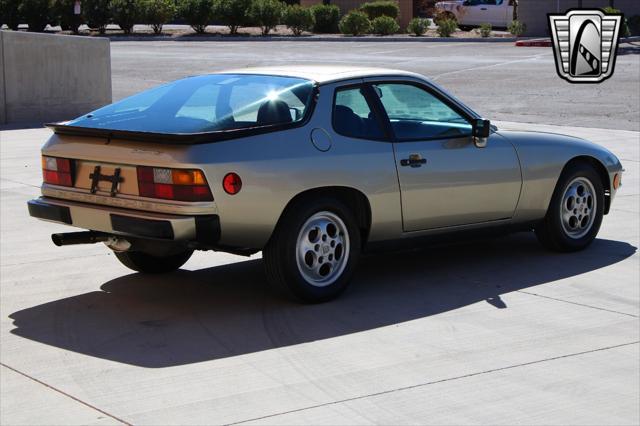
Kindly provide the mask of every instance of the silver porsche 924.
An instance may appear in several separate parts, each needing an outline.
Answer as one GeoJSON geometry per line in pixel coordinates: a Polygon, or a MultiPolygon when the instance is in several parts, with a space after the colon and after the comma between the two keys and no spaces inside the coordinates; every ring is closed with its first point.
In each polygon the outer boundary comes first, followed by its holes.
{"type": "Polygon", "coordinates": [[[48,125],[55,131],[42,150],[43,177],[42,196],[27,203],[31,216],[89,230],[52,235],[55,245],[104,242],[125,266],[142,273],[162,273],[180,268],[195,250],[215,250],[248,255],[262,250],[268,280],[303,301],[318,302],[336,297],[349,283],[361,252],[384,242],[434,236],[452,232],[481,230],[534,231],[545,248],[560,251],[582,250],[592,242],[621,182],[622,165],[612,152],[579,138],[546,133],[501,131],[430,80],[410,72],[383,69],[324,67],[288,67],[245,69],[182,79],[129,97],[68,122],[48,125]]]}

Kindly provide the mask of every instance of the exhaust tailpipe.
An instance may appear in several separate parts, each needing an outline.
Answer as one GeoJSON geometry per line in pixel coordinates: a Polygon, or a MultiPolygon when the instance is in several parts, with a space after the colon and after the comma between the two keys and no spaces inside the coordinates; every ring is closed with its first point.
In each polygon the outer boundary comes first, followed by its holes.
{"type": "Polygon", "coordinates": [[[51,236],[53,243],[57,246],[84,244],[91,244],[108,241],[111,237],[109,234],[95,231],[86,231],[82,232],[73,232],[52,234],[51,236]]]}

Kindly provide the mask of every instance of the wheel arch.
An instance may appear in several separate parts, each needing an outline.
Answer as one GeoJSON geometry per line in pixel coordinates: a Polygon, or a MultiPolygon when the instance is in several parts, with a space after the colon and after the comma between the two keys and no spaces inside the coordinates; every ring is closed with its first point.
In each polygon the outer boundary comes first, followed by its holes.
{"type": "Polygon", "coordinates": [[[607,169],[603,163],[595,157],[588,155],[580,155],[572,158],[565,164],[559,177],[558,176],[558,181],[568,168],[575,164],[587,164],[593,167],[601,179],[605,194],[604,195],[604,214],[608,214],[611,203],[611,183],[607,169]]]}
{"type": "Polygon", "coordinates": [[[334,198],[345,204],[353,213],[361,233],[362,246],[366,245],[371,225],[371,206],[369,200],[365,194],[359,190],[352,187],[340,186],[326,186],[309,189],[299,193],[289,200],[279,217],[271,236],[278,230],[286,214],[299,203],[301,203],[308,199],[314,198],[325,197],[334,198]]]}

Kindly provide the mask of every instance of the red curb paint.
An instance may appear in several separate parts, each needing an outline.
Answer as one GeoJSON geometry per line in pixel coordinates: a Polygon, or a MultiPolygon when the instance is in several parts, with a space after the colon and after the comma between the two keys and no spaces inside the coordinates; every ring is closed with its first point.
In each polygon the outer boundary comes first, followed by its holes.
{"type": "Polygon", "coordinates": [[[515,42],[515,46],[524,47],[551,47],[552,43],[550,39],[536,39],[532,40],[520,40],[515,42]]]}

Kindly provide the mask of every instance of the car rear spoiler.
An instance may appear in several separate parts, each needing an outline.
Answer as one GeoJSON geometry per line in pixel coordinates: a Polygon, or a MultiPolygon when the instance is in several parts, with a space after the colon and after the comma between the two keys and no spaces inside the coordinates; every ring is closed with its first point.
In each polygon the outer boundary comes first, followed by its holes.
{"type": "Polygon", "coordinates": [[[170,144],[181,144],[185,145],[211,143],[279,131],[301,126],[305,124],[304,121],[293,125],[289,123],[238,129],[196,133],[163,133],[91,128],[75,126],[71,126],[64,123],[46,123],[45,126],[51,129],[57,134],[77,136],[83,136],[110,139],[121,139],[148,142],[170,144]]]}

